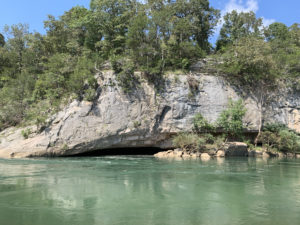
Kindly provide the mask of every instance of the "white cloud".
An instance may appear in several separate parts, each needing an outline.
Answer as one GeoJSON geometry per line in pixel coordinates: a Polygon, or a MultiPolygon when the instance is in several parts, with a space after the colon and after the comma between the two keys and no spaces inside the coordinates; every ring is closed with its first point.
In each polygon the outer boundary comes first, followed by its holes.
{"type": "Polygon", "coordinates": [[[222,16],[223,16],[227,13],[232,11],[235,10],[238,12],[251,12],[249,11],[257,12],[258,10],[259,9],[257,0],[248,0],[245,2],[242,0],[236,1],[238,0],[230,0],[226,5],[224,9],[221,12],[222,16]]]}
{"type": "MultiPolygon", "coordinates": [[[[228,0],[230,1],[226,4],[224,9],[222,10],[221,11],[221,17],[222,17],[226,14],[235,10],[240,13],[241,12],[248,12],[253,11],[255,14],[259,9],[258,1],[256,0],[228,0]]],[[[263,21],[263,26],[267,26],[276,21],[273,19],[269,19],[262,17],[263,21]]],[[[217,31],[216,32],[218,33],[224,22],[222,18],[221,20],[217,27],[217,31]]]]}
{"type": "Polygon", "coordinates": [[[273,19],[267,19],[264,17],[262,17],[263,21],[263,26],[266,27],[275,22],[277,20],[273,19]]]}

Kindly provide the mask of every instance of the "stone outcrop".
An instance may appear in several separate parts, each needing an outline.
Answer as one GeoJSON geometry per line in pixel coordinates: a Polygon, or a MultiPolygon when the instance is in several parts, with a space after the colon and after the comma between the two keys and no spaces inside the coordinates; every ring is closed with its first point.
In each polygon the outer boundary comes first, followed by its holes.
{"type": "Polygon", "coordinates": [[[263,156],[263,152],[261,151],[251,150],[248,152],[248,156],[251,157],[255,157],[259,158],[263,156]]]}
{"type": "Polygon", "coordinates": [[[240,142],[228,142],[230,143],[226,143],[225,148],[224,146],[225,156],[230,157],[241,157],[248,156],[248,148],[247,144],[240,142]]]}
{"type": "Polygon", "coordinates": [[[226,155],[224,150],[218,150],[216,156],[217,157],[225,157],[225,155],[226,155]]]}
{"type": "MultiPolygon", "coordinates": [[[[256,132],[260,123],[260,108],[256,96],[231,85],[222,77],[198,72],[190,74],[199,83],[197,92],[191,91],[187,79],[187,75],[168,74],[164,79],[164,85],[160,91],[156,91],[154,86],[145,81],[141,74],[135,73],[140,78],[135,90],[126,95],[118,84],[112,71],[107,71],[97,75],[99,86],[95,100],[91,102],[74,100],[58,113],[49,119],[49,126],[41,133],[36,132],[36,127],[30,127],[31,133],[28,139],[23,139],[22,132],[25,128],[10,128],[0,133],[0,157],[64,156],[73,155],[97,150],[127,147],[156,147],[164,149],[173,149],[171,138],[175,133],[191,130],[195,113],[200,113],[210,122],[216,121],[221,112],[226,108],[229,100],[243,98],[247,111],[244,122],[248,132],[256,132]]],[[[296,93],[285,90],[278,96],[274,94],[274,99],[265,108],[266,113],[262,116],[265,122],[281,122],[296,130],[300,131],[300,108],[299,104],[300,95],[296,93]]]]}

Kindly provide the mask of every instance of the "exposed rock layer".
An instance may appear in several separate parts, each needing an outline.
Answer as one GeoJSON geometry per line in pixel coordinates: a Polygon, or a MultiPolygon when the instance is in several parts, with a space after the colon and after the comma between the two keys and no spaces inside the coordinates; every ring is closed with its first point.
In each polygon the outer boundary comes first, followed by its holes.
{"type": "MultiPolygon", "coordinates": [[[[34,133],[35,127],[30,127],[33,132],[26,141],[20,133],[26,128],[10,128],[0,133],[0,157],[64,156],[72,155],[96,150],[127,147],[158,147],[164,149],[173,148],[171,138],[175,133],[191,130],[193,117],[196,113],[200,113],[211,122],[216,121],[221,112],[225,109],[230,98],[234,99],[243,98],[247,111],[245,121],[248,131],[253,132],[257,130],[260,123],[260,106],[254,93],[250,94],[229,84],[224,78],[200,73],[196,73],[192,75],[199,83],[198,92],[192,92],[189,87],[186,75],[178,75],[170,74],[166,76],[163,89],[158,92],[141,77],[140,82],[132,94],[124,94],[121,87],[117,85],[113,72],[108,71],[98,75],[99,87],[97,91],[97,96],[94,102],[74,101],[63,110],[51,118],[49,126],[41,133],[34,133]]],[[[275,96],[264,109],[263,121],[268,122],[281,122],[300,132],[299,94],[286,90],[275,96]]]]}

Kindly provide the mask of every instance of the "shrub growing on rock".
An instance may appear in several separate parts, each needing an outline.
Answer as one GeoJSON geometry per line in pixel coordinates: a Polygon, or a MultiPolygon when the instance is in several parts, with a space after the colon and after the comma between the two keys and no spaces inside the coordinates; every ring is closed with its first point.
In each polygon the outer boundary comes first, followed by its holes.
{"type": "Polygon", "coordinates": [[[240,139],[242,137],[243,133],[244,126],[243,125],[243,117],[245,116],[246,110],[242,101],[242,100],[235,101],[231,100],[230,99],[228,106],[228,108],[222,112],[217,122],[219,128],[220,127],[221,128],[228,138],[240,139]]]}
{"type": "Polygon", "coordinates": [[[187,151],[192,150],[200,150],[200,148],[204,146],[206,142],[204,138],[199,137],[197,134],[189,133],[180,133],[173,138],[173,141],[174,145],[179,147],[183,150],[187,151]]]}
{"type": "Polygon", "coordinates": [[[119,65],[119,69],[115,70],[117,78],[117,80],[122,89],[125,93],[131,93],[135,90],[139,83],[139,81],[135,74],[134,75],[135,67],[132,62],[124,62],[124,65],[119,65]]]}
{"type": "Polygon", "coordinates": [[[299,152],[300,150],[300,138],[299,134],[292,130],[291,130],[284,125],[282,124],[267,124],[264,128],[264,129],[259,138],[259,140],[262,144],[267,150],[278,150],[284,152],[299,152]]]}
{"type": "Polygon", "coordinates": [[[194,118],[193,120],[194,130],[197,133],[209,133],[214,131],[215,130],[215,126],[207,121],[202,115],[201,113],[197,113],[194,118]]]}
{"type": "Polygon", "coordinates": [[[33,132],[28,128],[26,129],[21,131],[21,135],[22,135],[24,139],[28,139],[30,134],[33,132]]]}

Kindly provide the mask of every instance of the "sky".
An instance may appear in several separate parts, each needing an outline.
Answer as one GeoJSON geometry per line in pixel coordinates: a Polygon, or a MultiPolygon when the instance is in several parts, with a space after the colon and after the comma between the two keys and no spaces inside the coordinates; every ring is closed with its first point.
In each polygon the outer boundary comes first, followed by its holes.
{"type": "MultiPolygon", "coordinates": [[[[64,12],[77,5],[84,6],[88,8],[90,0],[1,0],[0,9],[0,33],[6,24],[9,25],[20,23],[28,23],[31,31],[37,31],[41,33],[45,33],[43,25],[43,21],[46,20],[49,14],[56,16],[62,15],[64,12]]],[[[265,26],[273,22],[282,22],[289,26],[296,22],[300,24],[300,0],[225,0],[210,0],[210,4],[215,8],[221,10],[221,14],[223,15],[235,9],[240,12],[243,11],[254,11],[258,17],[263,17],[265,26]]],[[[216,41],[217,35],[214,35],[211,39],[212,42],[216,41]]],[[[217,33],[221,26],[221,23],[216,30],[217,33]]]]}

